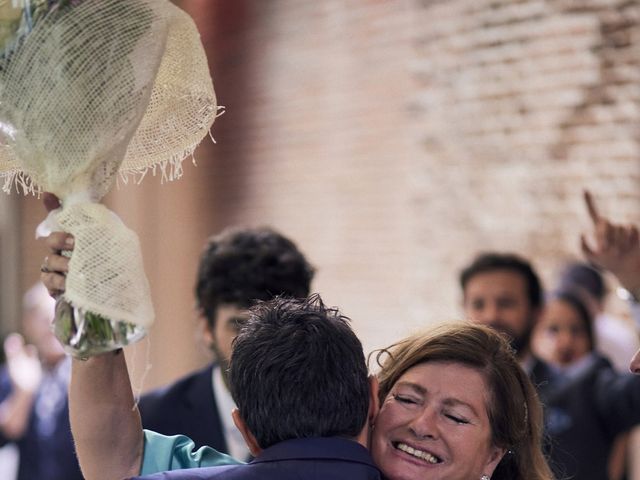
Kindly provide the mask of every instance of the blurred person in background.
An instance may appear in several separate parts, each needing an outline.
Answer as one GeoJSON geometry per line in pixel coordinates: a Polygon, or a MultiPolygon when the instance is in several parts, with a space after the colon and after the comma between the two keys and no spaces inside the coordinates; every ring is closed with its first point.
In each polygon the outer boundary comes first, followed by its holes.
{"type": "MultiPolygon", "coordinates": [[[[617,374],[606,360],[602,360],[608,368],[605,373],[599,368],[586,368],[571,378],[558,376],[556,368],[536,356],[531,343],[532,334],[544,313],[541,282],[531,264],[522,257],[507,253],[490,252],[477,256],[473,262],[462,271],[460,278],[465,313],[472,321],[492,327],[508,335],[522,365],[536,386],[544,407],[545,435],[548,440],[547,448],[551,466],[557,478],[571,478],[577,480],[601,480],[609,478],[609,462],[612,442],[615,437],[640,423],[640,382],[638,377],[617,374]]],[[[596,357],[596,367],[601,366],[600,357],[596,357]]]]}
{"type": "Polygon", "coordinates": [[[629,360],[640,347],[640,342],[634,326],[606,311],[606,299],[608,294],[605,281],[600,271],[586,263],[580,262],[573,262],[566,265],[560,275],[558,282],[558,290],[580,289],[579,293],[584,296],[585,306],[593,312],[593,317],[594,348],[610,360],[616,369],[621,372],[627,372],[629,368],[629,360]]]}
{"type": "Polygon", "coordinates": [[[183,434],[191,438],[197,446],[207,445],[240,459],[249,459],[250,453],[240,432],[233,423],[229,413],[236,407],[229,391],[227,374],[232,342],[246,318],[245,310],[257,301],[269,300],[276,295],[293,298],[307,298],[314,270],[292,241],[271,228],[255,228],[229,229],[209,239],[200,258],[195,289],[199,319],[205,342],[214,354],[215,360],[205,367],[184,377],[169,385],[144,395],[139,403],[143,427],[165,435],[183,434]]]}
{"type": "MultiPolygon", "coordinates": [[[[13,443],[9,443],[0,448],[0,478],[10,480],[16,480],[18,464],[19,457],[17,447],[13,443]]],[[[0,349],[0,369],[6,368],[4,349],[0,349]]],[[[6,336],[1,336],[0,341],[3,345],[6,336]]]]}
{"type": "Polygon", "coordinates": [[[83,478],[77,461],[69,423],[67,393],[70,376],[70,362],[50,328],[54,313],[54,302],[43,285],[38,282],[25,295],[23,301],[22,335],[17,333],[9,335],[4,342],[6,365],[0,372],[0,445],[12,443],[17,446],[19,457],[17,480],[79,480],[83,478]]]}
{"type": "MultiPolygon", "coordinates": [[[[532,349],[535,355],[546,362],[554,371],[554,382],[569,385],[581,376],[588,376],[596,382],[600,379],[604,382],[610,382],[609,377],[616,377],[612,371],[613,367],[608,358],[595,351],[596,341],[594,331],[594,319],[589,307],[589,299],[582,290],[563,289],[552,293],[545,303],[544,311],[534,329],[532,340],[532,349]]],[[[626,463],[627,435],[622,433],[616,439],[606,436],[601,440],[611,451],[609,463],[609,479],[625,478],[626,463]]],[[[566,416],[560,411],[551,411],[547,413],[550,418],[549,428],[561,430],[566,416]]],[[[598,402],[599,398],[589,398],[584,401],[585,408],[592,402],[598,402]]],[[[625,373],[619,372],[620,382],[624,382],[625,373]]],[[[594,416],[598,416],[598,408],[593,411],[594,416]]]]}
{"type": "Polygon", "coordinates": [[[552,293],[546,301],[543,312],[534,328],[532,338],[532,351],[536,357],[546,362],[558,372],[570,376],[572,371],[578,367],[589,357],[593,356],[595,347],[592,313],[578,291],[573,291],[569,289],[562,289],[552,293]]]}

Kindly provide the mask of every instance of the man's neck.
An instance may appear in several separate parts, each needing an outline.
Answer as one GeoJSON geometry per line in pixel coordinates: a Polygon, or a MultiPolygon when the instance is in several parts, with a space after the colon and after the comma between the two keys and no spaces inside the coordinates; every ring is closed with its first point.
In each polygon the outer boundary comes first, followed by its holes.
{"type": "Polygon", "coordinates": [[[532,368],[533,364],[535,360],[534,356],[531,353],[529,349],[518,351],[516,357],[520,365],[526,372],[530,372],[532,368]]]}
{"type": "Polygon", "coordinates": [[[362,430],[359,435],[354,438],[350,438],[350,440],[352,440],[360,444],[366,448],[369,449],[370,429],[369,422],[367,421],[364,428],[362,430]]]}

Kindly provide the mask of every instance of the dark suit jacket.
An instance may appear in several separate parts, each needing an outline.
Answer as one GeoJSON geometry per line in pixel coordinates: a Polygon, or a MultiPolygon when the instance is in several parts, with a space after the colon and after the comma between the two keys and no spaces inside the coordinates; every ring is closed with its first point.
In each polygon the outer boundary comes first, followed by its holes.
{"type": "Polygon", "coordinates": [[[191,438],[194,442],[197,448],[207,445],[223,453],[229,453],[213,392],[212,377],[213,364],[179,380],[172,384],[144,395],[140,400],[139,405],[143,428],[167,435],[183,434],[191,438]]]}
{"type": "Polygon", "coordinates": [[[249,464],[172,471],[134,478],[149,480],[236,480],[381,480],[381,474],[374,464],[367,449],[354,441],[338,438],[312,438],[290,440],[279,443],[265,450],[249,464]]]}
{"type": "MultiPolygon", "coordinates": [[[[53,421],[55,427],[50,435],[44,435],[37,428],[36,416],[32,410],[26,432],[22,438],[14,442],[17,446],[19,451],[19,463],[17,480],[83,480],[76,456],[70,428],[68,412],[68,403],[65,397],[64,404],[58,411],[53,421]]],[[[11,383],[6,370],[2,369],[0,373],[0,403],[11,393],[11,383]]],[[[0,447],[11,441],[0,433],[0,447]]]]}
{"type": "Polygon", "coordinates": [[[590,363],[575,377],[568,380],[558,380],[548,365],[540,361],[536,361],[531,372],[532,379],[536,385],[544,408],[547,443],[546,447],[550,457],[551,466],[558,479],[569,478],[576,480],[602,480],[607,478],[607,465],[613,440],[619,434],[627,431],[640,422],[640,377],[629,374],[618,374],[606,359],[595,354],[590,363]]]}

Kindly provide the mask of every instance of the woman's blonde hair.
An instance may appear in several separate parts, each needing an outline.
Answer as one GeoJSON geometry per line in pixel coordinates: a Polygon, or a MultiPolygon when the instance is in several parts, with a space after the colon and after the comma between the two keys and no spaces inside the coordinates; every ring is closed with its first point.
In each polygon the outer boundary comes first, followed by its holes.
{"type": "Polygon", "coordinates": [[[507,451],[494,472],[492,480],[552,480],[553,476],[542,451],[542,440],[543,420],[542,407],[532,383],[517,361],[515,355],[506,338],[488,327],[459,322],[447,323],[421,334],[414,335],[387,348],[372,353],[381,369],[378,375],[380,385],[379,396],[382,403],[398,379],[410,368],[428,362],[450,362],[459,363],[476,369],[483,374],[489,390],[487,410],[491,427],[493,444],[507,451]]]}

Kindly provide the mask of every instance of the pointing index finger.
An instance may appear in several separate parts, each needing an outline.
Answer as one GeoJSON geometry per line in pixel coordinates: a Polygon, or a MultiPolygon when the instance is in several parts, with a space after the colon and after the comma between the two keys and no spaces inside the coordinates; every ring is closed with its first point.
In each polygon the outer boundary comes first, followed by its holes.
{"type": "Polygon", "coordinates": [[[585,189],[584,193],[584,197],[587,209],[590,217],[595,225],[600,221],[600,216],[597,210],[593,197],[589,191],[585,189]]]}

